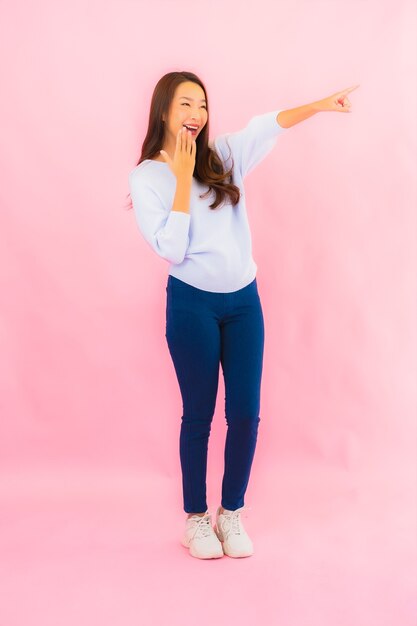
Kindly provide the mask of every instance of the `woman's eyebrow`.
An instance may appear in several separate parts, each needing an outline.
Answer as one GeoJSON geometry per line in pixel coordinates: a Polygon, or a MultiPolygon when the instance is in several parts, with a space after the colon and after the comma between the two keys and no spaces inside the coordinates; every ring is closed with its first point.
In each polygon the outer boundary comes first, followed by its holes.
{"type": "MultiPolygon", "coordinates": [[[[184,96],[181,96],[180,99],[183,98],[187,99],[188,100],[193,100],[192,98],[184,96]]],[[[204,99],[199,100],[202,102],[206,102],[206,100],[204,99]]]]}

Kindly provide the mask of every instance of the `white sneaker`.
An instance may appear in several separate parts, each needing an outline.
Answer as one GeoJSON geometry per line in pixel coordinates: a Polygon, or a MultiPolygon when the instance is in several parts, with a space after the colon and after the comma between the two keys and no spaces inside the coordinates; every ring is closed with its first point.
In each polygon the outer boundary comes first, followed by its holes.
{"type": "Polygon", "coordinates": [[[246,507],[241,507],[235,510],[229,510],[225,509],[220,515],[220,505],[216,512],[216,524],[214,530],[217,536],[222,543],[224,554],[233,557],[244,557],[252,555],[254,552],[253,544],[244,527],[241,518],[241,511],[246,507]]]}
{"type": "Polygon", "coordinates": [[[203,516],[194,515],[186,519],[186,526],[184,534],[181,540],[181,544],[185,547],[189,549],[191,556],[204,559],[223,557],[223,552],[222,545],[214,531],[211,520],[211,515],[207,510],[203,516]]]}

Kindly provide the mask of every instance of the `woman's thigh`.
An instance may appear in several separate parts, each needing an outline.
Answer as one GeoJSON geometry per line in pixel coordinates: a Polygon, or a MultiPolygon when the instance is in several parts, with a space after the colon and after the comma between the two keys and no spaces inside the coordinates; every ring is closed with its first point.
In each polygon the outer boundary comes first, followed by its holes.
{"type": "Polygon", "coordinates": [[[211,420],[215,410],[218,387],[220,360],[220,328],[214,311],[210,306],[208,297],[200,295],[196,289],[188,289],[184,284],[180,285],[168,282],[167,291],[166,322],[166,339],[177,377],[181,392],[185,419],[198,420],[211,420]]]}
{"type": "Polygon", "coordinates": [[[255,419],[259,416],[264,347],[264,318],[260,299],[255,285],[250,288],[241,299],[236,299],[233,308],[221,327],[221,361],[225,385],[226,403],[225,409],[227,421],[235,419],[255,419]]]}

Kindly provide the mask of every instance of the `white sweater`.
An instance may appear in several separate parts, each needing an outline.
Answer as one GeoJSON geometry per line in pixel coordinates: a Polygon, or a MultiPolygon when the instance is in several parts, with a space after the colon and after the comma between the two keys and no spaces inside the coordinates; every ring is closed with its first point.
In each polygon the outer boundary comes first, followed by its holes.
{"type": "Polygon", "coordinates": [[[213,210],[209,208],[215,196],[213,191],[204,199],[198,197],[209,189],[193,177],[190,198],[190,212],[171,211],[176,189],[176,178],[166,162],[145,159],[129,173],[129,186],[137,224],[144,238],[156,253],[169,262],[168,274],[202,290],[226,293],[242,289],[255,279],[257,266],[252,256],[252,242],[246,207],[243,179],[274,147],[278,135],[287,129],[280,126],[276,120],[279,110],[253,116],[244,128],[236,132],[219,135],[209,144],[215,150],[228,169],[232,163],[229,157],[229,145],[234,163],[233,182],[241,190],[241,200],[233,207],[226,196],[226,203],[213,210]]]}

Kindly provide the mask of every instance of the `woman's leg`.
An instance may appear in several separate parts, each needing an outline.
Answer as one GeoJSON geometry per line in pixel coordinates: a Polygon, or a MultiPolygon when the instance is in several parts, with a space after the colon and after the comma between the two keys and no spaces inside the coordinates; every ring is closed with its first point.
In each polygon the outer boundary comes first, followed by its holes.
{"type": "Polygon", "coordinates": [[[221,327],[221,360],[225,385],[226,402],[225,411],[228,427],[226,439],[224,459],[225,465],[222,486],[222,507],[233,510],[244,506],[244,497],[248,483],[257,440],[260,405],[260,398],[264,343],[264,320],[256,280],[245,288],[233,293],[228,316],[224,318],[221,327]]]}
{"type": "Polygon", "coordinates": [[[183,411],[179,442],[182,477],[184,511],[188,513],[196,512],[200,513],[207,511],[206,482],[208,443],[217,398],[220,357],[220,332],[217,316],[209,294],[181,282],[170,280],[167,287],[166,339],[175,369],[182,397],[183,411]]]}

